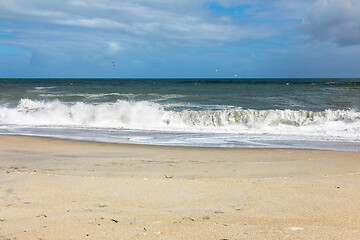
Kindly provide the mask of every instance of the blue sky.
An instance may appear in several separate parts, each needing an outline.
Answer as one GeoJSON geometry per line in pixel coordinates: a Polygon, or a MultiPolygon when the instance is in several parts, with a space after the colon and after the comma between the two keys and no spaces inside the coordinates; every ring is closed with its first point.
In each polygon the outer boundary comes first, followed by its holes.
{"type": "Polygon", "coordinates": [[[0,0],[0,77],[112,77],[116,78],[137,77],[231,77],[237,75],[244,78],[259,77],[360,77],[360,0],[227,0],[184,0],[180,1],[162,0],[102,0],[0,0]]]}

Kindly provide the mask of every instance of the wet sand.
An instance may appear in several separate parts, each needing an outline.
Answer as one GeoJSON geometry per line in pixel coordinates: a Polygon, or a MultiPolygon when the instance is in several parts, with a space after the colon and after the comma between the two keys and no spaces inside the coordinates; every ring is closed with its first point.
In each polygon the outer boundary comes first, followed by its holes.
{"type": "Polygon", "coordinates": [[[207,148],[168,147],[97,143],[46,138],[2,135],[0,139],[0,239],[185,239],[360,239],[360,152],[351,152],[285,149],[229,149],[207,148]]]}

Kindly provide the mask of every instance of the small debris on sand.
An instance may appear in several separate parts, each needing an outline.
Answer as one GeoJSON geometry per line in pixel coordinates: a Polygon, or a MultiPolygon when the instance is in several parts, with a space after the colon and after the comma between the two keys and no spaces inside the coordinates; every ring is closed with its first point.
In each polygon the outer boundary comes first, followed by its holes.
{"type": "Polygon", "coordinates": [[[118,220],[114,219],[112,219],[110,220],[116,223],[118,223],[118,220]]]}
{"type": "Polygon", "coordinates": [[[97,206],[100,208],[104,208],[110,206],[106,204],[98,204],[97,206]]]}
{"type": "Polygon", "coordinates": [[[290,230],[295,231],[303,230],[303,228],[299,227],[291,227],[290,230]]]}

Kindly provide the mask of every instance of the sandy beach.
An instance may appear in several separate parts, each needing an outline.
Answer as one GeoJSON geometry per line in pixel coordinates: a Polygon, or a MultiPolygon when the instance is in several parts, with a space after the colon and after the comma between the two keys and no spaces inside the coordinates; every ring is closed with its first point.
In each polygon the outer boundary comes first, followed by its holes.
{"type": "Polygon", "coordinates": [[[285,149],[234,149],[167,147],[100,143],[33,137],[1,135],[0,140],[0,239],[180,239],[360,239],[360,152],[351,152],[285,149]]]}

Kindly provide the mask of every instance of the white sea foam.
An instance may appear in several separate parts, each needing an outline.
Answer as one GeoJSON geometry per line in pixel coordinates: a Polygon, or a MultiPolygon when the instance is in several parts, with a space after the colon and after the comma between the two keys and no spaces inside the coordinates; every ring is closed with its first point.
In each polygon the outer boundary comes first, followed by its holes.
{"type": "Polygon", "coordinates": [[[99,98],[113,96],[129,98],[130,98],[137,96],[133,94],[129,94],[111,93],[102,93],[92,94],[86,93],[82,94],[70,93],[72,94],[56,93],[46,93],[42,94],[39,94],[39,96],[46,97],[81,97],[89,99],[95,98],[99,98]]]}
{"type": "Polygon", "coordinates": [[[60,126],[94,128],[107,128],[187,132],[220,133],[249,133],[272,134],[315,135],[330,138],[344,137],[351,140],[359,140],[360,132],[360,112],[355,110],[328,110],[320,112],[285,110],[260,110],[236,108],[231,108],[219,110],[185,110],[178,112],[165,109],[163,105],[147,101],[126,101],[120,100],[114,103],[93,104],[80,102],[71,104],[58,101],[36,101],[23,98],[15,108],[4,106],[0,107],[0,125],[39,126],[60,126]]]}
{"type": "MultiPolygon", "coordinates": [[[[179,98],[183,97],[182,95],[176,94],[166,94],[162,95],[158,94],[135,94],[115,93],[65,93],[61,92],[57,93],[49,92],[51,93],[43,93],[39,94],[39,96],[44,97],[59,97],[57,98],[66,97],[76,97],[88,99],[100,99],[106,97],[118,97],[124,99],[134,99],[138,97],[141,97],[148,96],[153,99],[165,101],[164,100],[179,98]]],[[[44,89],[45,87],[43,88],[35,88],[38,89],[44,89]]]]}
{"type": "Polygon", "coordinates": [[[55,88],[58,86],[51,86],[47,87],[35,87],[36,90],[51,89],[55,88]]]}

